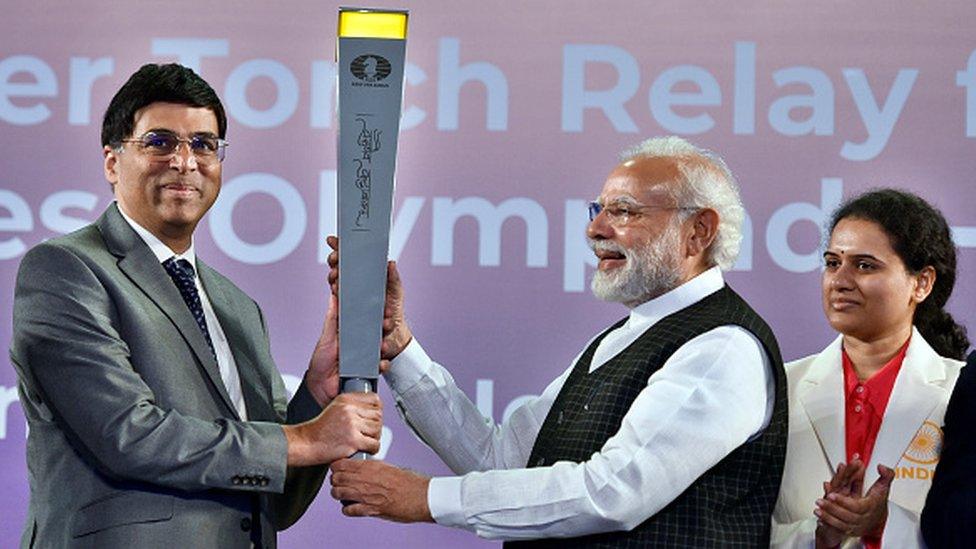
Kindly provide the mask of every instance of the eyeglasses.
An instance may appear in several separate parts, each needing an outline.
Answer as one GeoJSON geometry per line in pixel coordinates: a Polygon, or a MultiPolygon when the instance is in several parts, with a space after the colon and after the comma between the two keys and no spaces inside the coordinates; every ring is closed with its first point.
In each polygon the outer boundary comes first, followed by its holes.
{"type": "Polygon", "coordinates": [[[197,134],[187,138],[182,138],[170,131],[150,131],[135,139],[122,139],[119,143],[135,143],[139,145],[142,151],[155,161],[169,161],[175,156],[181,143],[186,143],[198,164],[212,164],[224,161],[226,149],[228,142],[210,134],[197,134]]]}
{"type": "Polygon", "coordinates": [[[597,201],[592,201],[588,203],[588,212],[590,221],[593,221],[601,212],[605,213],[610,224],[616,226],[620,226],[628,224],[632,220],[641,217],[643,211],[652,210],[669,210],[692,211],[701,209],[697,207],[679,206],[664,206],[632,204],[624,202],[616,202],[608,205],[604,205],[597,201]]]}

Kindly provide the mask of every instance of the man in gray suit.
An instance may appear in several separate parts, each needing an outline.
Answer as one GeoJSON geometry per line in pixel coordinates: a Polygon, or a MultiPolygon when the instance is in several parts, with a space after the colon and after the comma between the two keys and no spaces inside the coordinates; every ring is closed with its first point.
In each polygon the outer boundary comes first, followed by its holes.
{"type": "Polygon", "coordinates": [[[21,544],[26,547],[274,547],[276,530],[288,527],[302,514],[321,486],[327,463],[358,450],[377,452],[381,427],[380,402],[375,395],[338,395],[334,305],[301,385],[289,403],[270,353],[267,331],[258,305],[226,278],[195,258],[192,235],[197,223],[215,201],[220,189],[227,117],[212,87],[189,69],[176,65],[145,65],[119,90],[105,113],[102,131],[105,174],[117,199],[96,222],[69,235],[47,241],[28,252],[21,263],[16,286],[11,359],[19,375],[21,399],[30,427],[27,449],[31,492],[29,517],[21,544]]]}

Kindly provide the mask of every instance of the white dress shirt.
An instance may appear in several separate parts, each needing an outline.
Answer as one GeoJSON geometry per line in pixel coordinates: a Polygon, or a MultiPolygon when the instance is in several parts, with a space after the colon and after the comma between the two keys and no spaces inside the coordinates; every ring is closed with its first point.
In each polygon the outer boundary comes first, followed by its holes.
{"type": "Polygon", "coordinates": [[[247,420],[247,416],[239,374],[228,340],[218,321],[216,314],[199,277],[192,240],[188,249],[183,254],[175,254],[168,246],[126,214],[119,205],[119,211],[123,217],[133,229],[144,241],[156,257],[162,263],[171,258],[178,260],[185,259],[193,266],[195,284],[200,297],[207,327],[213,344],[221,378],[229,396],[241,420],[247,420]]]}
{"type": "MultiPolygon", "coordinates": [[[[684,343],[648,381],[623,419],[620,430],[583,463],[559,462],[547,467],[525,468],[540,428],[577,359],[537,397],[517,409],[501,427],[482,416],[445,369],[431,361],[416,339],[396,358],[385,375],[407,424],[460,476],[431,479],[427,499],[434,520],[440,524],[463,528],[489,539],[522,539],[577,536],[600,532],[632,529],[666,506],[700,476],[768,425],[774,403],[774,386],[770,363],[758,339],[738,326],[722,326],[684,343]]],[[[601,367],[662,318],[691,305],[724,287],[722,273],[715,267],[675,289],[632,310],[626,323],[603,338],[594,355],[589,371],[601,367]]]]}

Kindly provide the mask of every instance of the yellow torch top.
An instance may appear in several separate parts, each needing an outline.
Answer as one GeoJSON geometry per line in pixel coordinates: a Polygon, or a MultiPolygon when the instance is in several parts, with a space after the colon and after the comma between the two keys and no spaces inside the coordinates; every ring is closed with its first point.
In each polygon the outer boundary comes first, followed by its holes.
{"type": "Polygon", "coordinates": [[[361,38],[406,39],[408,11],[358,8],[343,8],[339,10],[338,37],[343,38],[361,38]]]}

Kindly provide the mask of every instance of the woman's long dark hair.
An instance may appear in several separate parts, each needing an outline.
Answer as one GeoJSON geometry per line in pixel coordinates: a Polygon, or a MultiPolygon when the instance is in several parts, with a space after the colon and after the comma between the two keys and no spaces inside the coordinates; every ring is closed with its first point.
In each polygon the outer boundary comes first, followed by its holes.
{"type": "Polygon", "coordinates": [[[964,327],[957,323],[944,308],[953,290],[956,277],[956,250],[950,234],[949,226],[942,213],[917,195],[899,190],[885,188],[867,192],[848,200],[833,213],[829,226],[831,234],[838,222],[847,218],[860,219],[877,223],[888,236],[892,247],[911,273],[916,274],[927,266],[933,267],[936,274],[935,284],[927,298],[918,305],[912,322],[924,338],[939,355],[963,360],[970,344],[964,327]]]}

